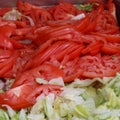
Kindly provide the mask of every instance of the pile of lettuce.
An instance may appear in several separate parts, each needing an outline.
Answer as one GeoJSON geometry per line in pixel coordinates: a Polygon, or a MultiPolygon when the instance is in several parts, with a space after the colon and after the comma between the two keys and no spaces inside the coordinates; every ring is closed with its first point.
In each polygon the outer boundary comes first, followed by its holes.
{"type": "Polygon", "coordinates": [[[102,79],[99,78],[83,80],[76,79],[75,81],[70,84],[66,85],[64,85],[64,89],[62,93],[58,96],[54,96],[54,94],[49,94],[48,96],[44,96],[44,94],[41,94],[37,99],[37,101],[35,105],[30,108],[24,109],[19,110],[21,111],[14,111],[13,109],[6,105],[7,106],[7,110],[0,109],[0,120],[120,120],[120,74],[118,73],[114,78],[110,78],[106,77],[102,79]]]}

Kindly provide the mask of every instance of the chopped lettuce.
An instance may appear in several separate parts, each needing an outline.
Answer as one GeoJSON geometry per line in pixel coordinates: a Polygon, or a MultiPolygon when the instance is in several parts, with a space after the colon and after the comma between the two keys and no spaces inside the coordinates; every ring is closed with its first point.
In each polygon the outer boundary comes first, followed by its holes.
{"type": "Polygon", "coordinates": [[[21,14],[19,11],[14,8],[10,11],[8,11],[8,12],[4,14],[3,18],[6,20],[21,20],[22,15],[21,14]]]}
{"type": "Polygon", "coordinates": [[[27,120],[27,119],[26,116],[27,118],[26,114],[27,110],[23,109],[22,108],[19,114],[19,120],[27,120]]]}
{"type": "Polygon", "coordinates": [[[8,20],[13,20],[13,21],[17,20],[21,20],[22,18],[23,17],[27,19],[30,23],[31,26],[34,26],[35,24],[32,18],[28,16],[24,15],[16,9],[14,7],[12,10],[7,12],[3,15],[3,19],[8,20]]]}
{"type": "Polygon", "coordinates": [[[1,109],[0,110],[0,120],[10,120],[8,115],[7,112],[1,109]]]}
{"type": "MultiPolygon", "coordinates": [[[[7,107],[7,111],[0,109],[0,120],[120,120],[120,74],[118,73],[114,78],[110,78],[106,77],[102,79],[98,78],[85,80],[81,80],[77,79],[72,83],[66,85],[64,84],[63,83],[61,78],[55,79],[51,81],[51,84],[55,84],[60,82],[64,87],[63,92],[58,96],[53,95],[55,94],[50,94],[46,97],[43,93],[37,98],[36,102],[31,108],[27,109],[23,109],[19,111],[15,111],[11,108],[9,106],[5,105],[7,107]]],[[[38,79],[39,83],[40,82],[42,80],[38,79]]]]}
{"type": "Polygon", "coordinates": [[[81,4],[77,5],[77,8],[80,10],[84,10],[88,12],[92,11],[93,4],[87,3],[85,4],[81,4]]]}

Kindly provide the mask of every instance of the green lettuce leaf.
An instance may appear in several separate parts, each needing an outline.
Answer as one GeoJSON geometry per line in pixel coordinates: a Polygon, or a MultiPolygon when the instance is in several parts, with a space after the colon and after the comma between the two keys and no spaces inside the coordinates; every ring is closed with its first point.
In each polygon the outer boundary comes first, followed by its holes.
{"type": "Polygon", "coordinates": [[[84,10],[88,12],[92,11],[92,8],[93,4],[88,3],[86,4],[81,4],[77,5],[77,8],[80,10],[84,10]]]}
{"type": "Polygon", "coordinates": [[[0,120],[10,120],[8,115],[7,112],[1,109],[0,110],[0,120]]]}

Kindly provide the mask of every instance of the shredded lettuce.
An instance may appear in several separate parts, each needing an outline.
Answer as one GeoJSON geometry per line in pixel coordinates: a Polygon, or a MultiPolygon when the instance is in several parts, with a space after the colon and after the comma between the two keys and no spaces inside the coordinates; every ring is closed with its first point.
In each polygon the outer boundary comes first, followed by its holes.
{"type": "Polygon", "coordinates": [[[57,85],[64,86],[64,82],[62,77],[57,77],[59,78],[54,78],[49,81],[44,80],[46,79],[40,78],[36,78],[36,82],[40,84],[52,84],[57,85]]]}
{"type": "Polygon", "coordinates": [[[10,120],[8,115],[6,111],[1,109],[0,110],[0,120],[10,120]]]}
{"type": "Polygon", "coordinates": [[[35,24],[32,18],[28,16],[24,15],[16,9],[14,7],[12,10],[7,12],[3,15],[3,19],[8,20],[13,20],[13,21],[17,20],[21,20],[22,18],[23,17],[27,19],[30,23],[31,26],[34,26],[35,24]]]}
{"type": "MultiPolygon", "coordinates": [[[[58,96],[53,95],[55,94],[50,94],[46,97],[43,93],[37,98],[36,102],[31,108],[27,109],[23,109],[19,111],[14,111],[13,109],[6,105],[7,111],[0,109],[0,120],[120,120],[120,73],[117,73],[116,77],[110,78],[106,77],[102,79],[98,78],[93,79],[81,80],[77,79],[73,82],[69,84],[65,85],[62,80],[61,78],[50,80],[52,81],[48,83],[51,84],[57,84],[59,83],[64,86],[63,92],[58,96]]],[[[38,82],[43,83],[44,83],[44,81],[38,78],[38,82]]]]}
{"type": "Polygon", "coordinates": [[[87,3],[85,4],[80,4],[76,6],[79,10],[84,10],[88,12],[92,11],[93,4],[87,3]]]}
{"type": "Polygon", "coordinates": [[[14,8],[10,11],[8,11],[8,12],[4,14],[3,19],[10,20],[21,20],[21,18],[22,14],[17,10],[14,8]]]}
{"type": "Polygon", "coordinates": [[[19,114],[19,120],[27,120],[26,115],[27,110],[25,109],[21,109],[20,113],[19,114]]]}

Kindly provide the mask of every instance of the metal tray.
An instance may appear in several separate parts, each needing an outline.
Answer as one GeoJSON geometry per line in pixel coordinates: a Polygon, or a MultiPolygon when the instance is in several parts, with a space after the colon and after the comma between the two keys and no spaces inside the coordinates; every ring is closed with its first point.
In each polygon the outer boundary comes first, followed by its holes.
{"type": "MultiPolygon", "coordinates": [[[[56,4],[56,3],[65,1],[70,2],[74,4],[78,3],[82,3],[88,0],[21,0],[24,1],[31,3],[35,5],[42,6],[47,6],[56,4]]],[[[17,1],[18,0],[0,0],[0,7],[11,6],[15,6],[17,1]]]]}

